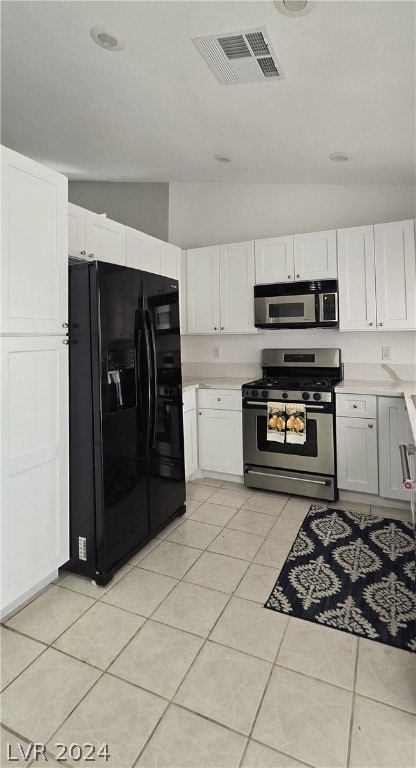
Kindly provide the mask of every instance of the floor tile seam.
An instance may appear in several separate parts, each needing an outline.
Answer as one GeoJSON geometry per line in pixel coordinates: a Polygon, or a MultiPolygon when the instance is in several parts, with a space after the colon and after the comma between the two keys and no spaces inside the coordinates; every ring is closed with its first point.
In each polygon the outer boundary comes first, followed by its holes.
{"type": "MultiPolygon", "coordinates": [[[[270,534],[270,531],[266,534],[255,531],[249,530],[242,528],[233,527],[230,523],[232,523],[232,519],[225,527],[224,525],[224,529],[229,530],[234,530],[236,531],[250,534],[264,536],[262,537],[268,538],[270,534]]],[[[242,510],[237,510],[237,514],[242,510]]],[[[243,510],[245,511],[252,511],[250,510],[243,510]]],[[[255,512],[253,512],[253,514],[258,514],[255,512]]]]}
{"type": "Polygon", "coordinates": [[[51,582],[37,592],[26,602],[21,606],[17,608],[14,612],[12,611],[5,620],[1,622],[1,626],[7,626],[7,622],[13,619],[18,615],[26,608],[30,605],[39,597],[43,594],[45,594],[50,590],[52,586],[59,586],[51,582]]]}
{"type": "MultiPolygon", "coordinates": [[[[72,708],[70,712],[66,715],[59,725],[50,735],[45,738],[45,746],[52,739],[55,737],[59,730],[73,713],[94,687],[101,679],[105,673],[101,670],[96,670],[101,673],[98,678],[91,683],[85,692],[82,696],[72,708]]],[[[30,743],[35,742],[37,739],[36,735],[34,738],[28,736],[20,735],[19,733],[19,737],[30,743]]],[[[4,724],[4,725],[8,730],[12,730],[10,727],[4,724]]],[[[88,667],[92,665],[87,664],[88,667]]],[[[68,655],[67,653],[62,655],[68,655]]]]}
{"type": "Polygon", "coordinates": [[[356,683],[357,679],[359,658],[360,646],[360,638],[357,638],[354,670],[352,696],[350,718],[349,725],[348,738],[347,749],[346,762],[346,766],[350,766],[351,752],[352,741],[353,733],[353,727],[355,710],[356,690],[356,683]]]}
{"type": "MultiPolygon", "coordinates": [[[[42,656],[43,656],[50,646],[45,645],[45,646],[36,658],[34,659],[11,680],[1,691],[2,696],[8,688],[26,671],[28,670],[30,666],[42,656]]],[[[26,638],[28,636],[22,635],[26,638]]],[[[20,634],[19,632],[15,634],[20,634]]],[[[34,638],[29,638],[32,639],[34,638]]]]}
{"type": "MultiPolygon", "coordinates": [[[[223,528],[224,526],[219,525],[219,524],[206,521],[197,520],[192,518],[192,512],[191,515],[183,520],[181,522],[172,532],[172,533],[184,523],[188,521],[194,523],[196,523],[200,525],[209,525],[209,526],[218,528],[219,527],[223,528]]],[[[235,511],[238,511],[237,507],[235,511]]],[[[188,545],[183,545],[186,546],[190,546],[188,545]]],[[[204,502],[202,503],[206,503],[208,502],[204,502]]],[[[216,506],[220,506],[222,505],[218,505],[216,506]]],[[[173,543],[177,543],[179,542],[175,542],[173,543]]],[[[228,508],[231,509],[231,507],[228,508]]],[[[194,510],[197,511],[199,510],[194,510]]]]}
{"type": "Polygon", "coordinates": [[[276,663],[277,658],[288,628],[289,620],[287,619],[285,628],[284,629],[273,660],[269,674],[264,687],[263,692],[254,715],[253,721],[251,727],[249,734],[247,743],[240,761],[240,766],[242,765],[248,746],[256,725],[259,714],[265,698],[276,663]]]}
{"type": "Polygon", "coordinates": [[[293,759],[293,756],[288,753],[270,746],[270,745],[263,742],[257,738],[253,739],[254,738],[249,738],[247,747],[251,742],[256,743],[282,755],[292,760],[294,759],[301,764],[305,768],[315,768],[312,764],[307,763],[297,757],[293,759]]]}
{"type": "MultiPolygon", "coordinates": [[[[229,595],[227,600],[224,606],[213,625],[206,636],[203,638],[203,642],[185,674],[178,685],[172,697],[172,702],[179,704],[175,700],[176,695],[178,694],[179,690],[184,683],[190,674],[197,661],[206,645],[212,633],[214,628],[217,624],[224,613],[231,599],[231,595],[229,595]]],[[[185,707],[183,708],[190,709],[185,707]]]]}
{"type": "Polygon", "coordinates": [[[92,597],[92,596],[74,589],[74,588],[67,586],[61,583],[60,583],[56,585],[64,589],[69,592],[77,594],[81,596],[88,597],[93,600],[97,601],[101,598],[92,597]]]}
{"type": "Polygon", "coordinates": [[[84,616],[95,606],[98,601],[97,599],[92,598],[94,601],[85,611],[66,627],[66,629],[62,632],[49,644],[51,648],[55,648],[54,643],[55,643],[70,629],[74,626],[74,624],[84,616]]]}
{"type": "MultiPolygon", "coordinates": [[[[178,584],[180,580],[173,577],[166,576],[165,578],[171,579],[175,581],[176,583],[172,585],[167,593],[163,597],[160,601],[147,617],[142,614],[136,613],[126,608],[122,608],[119,606],[112,603],[105,603],[121,610],[125,610],[126,612],[141,616],[146,619],[150,618],[153,614],[160,606],[163,602],[178,584]]],[[[106,592],[100,600],[103,602],[105,602],[104,598],[112,591],[110,590],[106,592]]],[[[120,579],[120,581],[115,583],[112,589],[122,582],[123,579],[120,579]]],[[[149,570],[145,569],[141,569],[146,573],[149,573],[149,570]]],[[[137,566],[132,566],[135,568],[141,568],[138,564],[137,566]]],[[[164,574],[156,574],[163,577],[164,578],[164,574]]]]}
{"type": "MultiPolygon", "coordinates": [[[[130,615],[145,619],[144,621],[127,641],[116,655],[110,661],[104,669],[91,662],[74,655],[70,652],[52,645],[48,646],[64,655],[81,662],[103,673],[107,673],[109,668],[120,655],[125,650],[127,646],[136,636],[149,620],[145,617],[128,611],[124,611],[130,615]]],[[[114,607],[113,605],[108,607],[114,607]]],[[[118,610],[124,610],[123,608],[118,610]]]]}
{"type": "Polygon", "coordinates": [[[414,717],[416,716],[416,708],[414,711],[389,703],[385,701],[380,700],[359,692],[355,691],[354,701],[359,697],[367,700],[395,710],[403,713],[408,714],[414,717]]]}
{"type": "MultiPolygon", "coordinates": [[[[206,550],[200,550],[196,547],[192,547],[174,542],[169,541],[169,543],[174,543],[178,545],[178,546],[182,546],[189,549],[198,549],[199,553],[200,553],[197,558],[187,569],[181,577],[173,577],[168,574],[164,574],[159,571],[154,571],[149,568],[143,568],[145,567],[139,563],[143,562],[141,560],[138,564],[132,567],[139,567],[144,570],[148,570],[154,573],[158,573],[160,575],[165,575],[171,578],[177,578],[179,582],[184,579],[184,578],[194,565],[199,561],[206,550]]],[[[153,553],[159,547],[156,547],[149,555],[153,553]]]]}
{"type": "MultiPolygon", "coordinates": [[[[257,555],[259,550],[256,551],[256,552],[251,559],[249,559],[230,554],[229,553],[225,554],[224,552],[218,552],[207,548],[206,552],[210,552],[214,554],[218,554],[227,557],[231,557],[234,559],[252,564],[254,563],[254,559],[257,555]]],[[[208,547],[212,546],[216,540],[215,538],[208,547]]],[[[259,549],[260,549],[264,542],[264,540],[260,545],[259,549]]],[[[270,567],[274,567],[272,566],[267,566],[270,567]]]]}
{"type": "Polygon", "coordinates": [[[134,760],[131,764],[131,768],[135,768],[143,753],[147,747],[165,715],[166,715],[172,703],[169,701],[158,718],[154,726],[151,730],[148,736],[144,741],[144,743],[138,753],[134,760]]]}
{"type": "Polygon", "coordinates": [[[337,683],[329,682],[329,681],[293,668],[280,663],[277,659],[274,666],[278,668],[283,669],[305,678],[319,682],[337,689],[349,694],[353,695],[353,688],[348,688],[337,683]]]}

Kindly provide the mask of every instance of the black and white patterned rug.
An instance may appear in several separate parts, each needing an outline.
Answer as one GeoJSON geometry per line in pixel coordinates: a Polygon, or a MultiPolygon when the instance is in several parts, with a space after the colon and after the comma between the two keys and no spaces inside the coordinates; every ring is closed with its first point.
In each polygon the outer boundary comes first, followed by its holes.
{"type": "Polygon", "coordinates": [[[412,524],[399,520],[393,520],[361,512],[328,508],[315,504],[310,508],[265,607],[280,612],[403,649],[416,651],[416,593],[415,542],[412,524]]]}

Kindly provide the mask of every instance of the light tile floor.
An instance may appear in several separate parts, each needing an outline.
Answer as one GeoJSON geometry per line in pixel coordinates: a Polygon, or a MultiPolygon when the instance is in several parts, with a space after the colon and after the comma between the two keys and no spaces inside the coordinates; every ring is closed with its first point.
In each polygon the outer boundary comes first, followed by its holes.
{"type": "MultiPolygon", "coordinates": [[[[54,765],[55,743],[109,745],[110,761],[96,756],[94,764],[119,768],[264,768],[339,768],[413,768],[415,763],[416,659],[412,654],[262,609],[312,500],[245,489],[233,483],[200,479],[188,485],[188,511],[135,556],[104,589],[76,575],[66,573],[1,627],[2,677],[2,765],[40,765],[32,760],[6,761],[6,742],[11,744],[11,756],[18,757],[18,741],[24,749],[32,741],[45,742],[50,765],[54,765]]],[[[396,517],[407,513],[376,507],[371,512],[396,517]]],[[[341,502],[337,506],[357,509],[357,505],[341,502]]],[[[86,764],[68,758],[67,766],[86,764]]]]}

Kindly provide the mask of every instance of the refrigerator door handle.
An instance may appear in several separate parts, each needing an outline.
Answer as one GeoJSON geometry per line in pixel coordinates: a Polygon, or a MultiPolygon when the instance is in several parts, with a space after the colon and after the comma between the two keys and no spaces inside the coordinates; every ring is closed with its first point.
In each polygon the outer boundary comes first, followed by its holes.
{"type": "Polygon", "coordinates": [[[151,436],[151,447],[154,447],[156,442],[157,426],[157,408],[158,392],[157,371],[156,348],[154,330],[150,312],[147,309],[145,313],[147,322],[148,332],[150,340],[150,347],[152,355],[152,385],[153,393],[152,402],[150,407],[150,411],[152,419],[151,436]]]}
{"type": "Polygon", "coordinates": [[[137,358],[137,382],[142,402],[147,401],[147,413],[145,407],[142,412],[145,414],[146,426],[145,441],[146,449],[148,450],[150,442],[151,401],[151,371],[150,348],[149,338],[145,320],[145,312],[141,309],[136,310],[138,319],[137,348],[136,352],[137,358]],[[140,369],[141,351],[142,338],[144,339],[147,372],[146,380],[146,393],[147,397],[143,397],[141,386],[142,378],[139,373],[140,369]]]}

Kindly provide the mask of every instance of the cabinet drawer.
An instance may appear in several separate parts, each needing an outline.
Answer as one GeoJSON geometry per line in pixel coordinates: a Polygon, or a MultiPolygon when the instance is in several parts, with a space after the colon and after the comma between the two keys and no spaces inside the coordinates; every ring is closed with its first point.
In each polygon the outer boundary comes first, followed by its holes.
{"type": "Polygon", "coordinates": [[[242,410],[242,395],[241,390],[203,389],[198,389],[198,408],[210,408],[218,410],[234,410],[238,411],[242,410]]]}
{"type": "Polygon", "coordinates": [[[340,394],[336,394],[336,416],[342,416],[368,418],[376,418],[377,412],[376,399],[376,395],[340,394]]]}
{"type": "Polygon", "coordinates": [[[182,400],[183,404],[183,412],[185,413],[192,410],[196,410],[196,391],[198,391],[195,389],[183,392],[182,400]]]}

